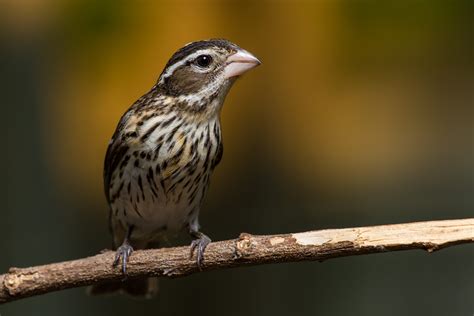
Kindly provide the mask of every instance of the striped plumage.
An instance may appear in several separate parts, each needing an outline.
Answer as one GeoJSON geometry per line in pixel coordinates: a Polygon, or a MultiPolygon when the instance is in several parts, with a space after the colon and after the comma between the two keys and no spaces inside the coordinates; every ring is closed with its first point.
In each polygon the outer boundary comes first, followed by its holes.
{"type": "MultiPolygon", "coordinates": [[[[199,231],[198,214],[207,190],[212,172],[222,157],[223,149],[219,114],[226,95],[236,78],[243,73],[259,64],[256,58],[229,41],[223,40],[209,40],[190,43],[175,53],[170,59],[157,82],[152,89],[133,104],[121,119],[108,147],[104,168],[104,181],[106,197],[110,207],[110,225],[117,253],[115,264],[121,263],[122,271],[126,274],[126,262],[133,249],[143,249],[156,244],[165,235],[186,229],[194,239],[191,252],[196,248],[197,265],[201,266],[204,249],[211,240],[199,231]]],[[[127,282],[118,286],[133,294],[150,294],[150,281],[138,280],[127,289],[127,282]]]]}
{"type": "MultiPolygon", "coordinates": [[[[211,172],[219,161],[222,154],[221,129],[218,115],[197,121],[190,115],[176,111],[174,97],[163,97],[155,87],[129,110],[120,123],[123,126],[114,137],[106,158],[105,187],[111,209],[111,223],[116,245],[120,245],[124,238],[125,230],[133,225],[132,237],[136,244],[140,241],[145,244],[159,237],[160,233],[175,232],[190,226],[197,230],[197,214],[208,185],[211,172]]],[[[147,245],[135,245],[141,248],[147,245]]]]}

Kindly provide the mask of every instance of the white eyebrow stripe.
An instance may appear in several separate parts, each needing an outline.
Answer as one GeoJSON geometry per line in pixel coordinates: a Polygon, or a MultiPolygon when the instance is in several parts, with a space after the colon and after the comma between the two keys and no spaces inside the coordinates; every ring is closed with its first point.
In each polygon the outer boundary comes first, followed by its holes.
{"type": "Polygon", "coordinates": [[[170,76],[171,76],[174,71],[188,61],[193,59],[202,54],[205,54],[212,55],[213,51],[212,49],[204,49],[196,51],[192,54],[189,55],[184,59],[173,64],[167,68],[166,72],[162,74],[160,78],[159,83],[163,83],[164,80],[170,76]]]}

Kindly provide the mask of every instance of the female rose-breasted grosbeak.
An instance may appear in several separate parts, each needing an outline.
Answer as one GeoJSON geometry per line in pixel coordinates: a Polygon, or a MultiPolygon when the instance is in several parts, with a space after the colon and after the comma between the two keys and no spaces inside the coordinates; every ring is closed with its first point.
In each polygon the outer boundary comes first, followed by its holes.
{"type": "MultiPolygon", "coordinates": [[[[237,77],[261,63],[256,57],[227,40],[214,39],[189,43],[177,51],[168,62],[158,80],[151,90],[135,102],[122,117],[107,149],[104,168],[104,181],[106,198],[110,206],[110,225],[116,250],[114,266],[121,265],[122,273],[126,273],[127,261],[133,250],[148,248],[166,235],[185,229],[192,235],[191,256],[196,249],[197,266],[202,267],[204,249],[210,242],[209,237],[199,231],[198,213],[209,184],[211,173],[221,159],[223,151],[220,122],[220,112],[226,95],[237,77]]],[[[150,295],[155,289],[155,281],[144,279],[126,281],[113,287],[91,290],[96,293],[121,290],[133,295],[150,295]]]]}

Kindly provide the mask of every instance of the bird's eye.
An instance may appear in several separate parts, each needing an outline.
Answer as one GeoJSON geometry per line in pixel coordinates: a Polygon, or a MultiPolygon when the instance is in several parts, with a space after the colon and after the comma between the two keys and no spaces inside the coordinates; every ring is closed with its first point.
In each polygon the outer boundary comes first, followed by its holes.
{"type": "Polygon", "coordinates": [[[204,68],[208,67],[211,63],[212,61],[212,57],[209,55],[201,55],[196,58],[195,62],[199,67],[204,68]]]}

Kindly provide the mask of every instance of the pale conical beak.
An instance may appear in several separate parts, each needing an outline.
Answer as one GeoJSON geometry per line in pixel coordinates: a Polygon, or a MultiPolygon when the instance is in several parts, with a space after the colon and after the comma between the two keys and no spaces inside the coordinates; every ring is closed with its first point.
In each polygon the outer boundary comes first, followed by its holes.
{"type": "Polygon", "coordinates": [[[261,64],[261,63],[255,56],[248,52],[240,48],[236,53],[232,55],[227,58],[227,63],[224,70],[224,75],[226,79],[237,76],[241,75],[251,69],[261,64]]]}

